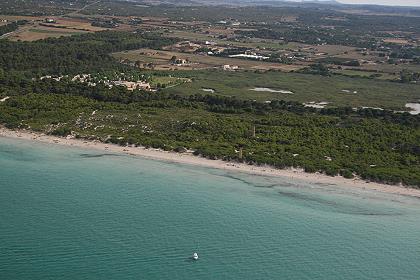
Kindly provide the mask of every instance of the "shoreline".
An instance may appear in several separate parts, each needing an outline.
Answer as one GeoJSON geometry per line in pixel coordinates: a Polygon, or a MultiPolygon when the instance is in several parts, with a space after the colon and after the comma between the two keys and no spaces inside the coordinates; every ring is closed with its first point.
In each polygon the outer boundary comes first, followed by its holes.
{"type": "Polygon", "coordinates": [[[160,160],[164,161],[212,168],[258,175],[278,177],[301,180],[310,183],[318,183],[329,184],[374,191],[391,194],[420,198],[420,189],[416,189],[402,186],[384,184],[372,182],[367,182],[359,178],[349,179],[338,176],[333,177],[318,173],[307,173],[300,169],[277,169],[267,166],[257,166],[249,165],[244,163],[228,162],[220,160],[212,160],[192,155],[192,153],[184,153],[170,152],[151,148],[147,149],[143,147],[124,147],[113,144],[90,140],[69,138],[63,138],[25,130],[11,130],[0,126],[0,137],[29,140],[43,143],[94,149],[101,151],[119,153],[151,159],[160,160]]]}

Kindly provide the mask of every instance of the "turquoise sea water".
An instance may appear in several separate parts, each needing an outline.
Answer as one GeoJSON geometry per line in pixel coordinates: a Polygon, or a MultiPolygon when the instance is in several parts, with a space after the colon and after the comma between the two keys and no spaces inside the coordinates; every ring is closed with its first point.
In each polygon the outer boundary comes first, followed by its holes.
{"type": "Polygon", "coordinates": [[[324,279],[420,279],[420,200],[325,185],[310,185],[297,181],[227,172],[205,168],[174,164],[94,151],[0,138],[0,279],[324,279]],[[193,263],[189,258],[194,251],[198,251],[201,260],[193,263]]]}

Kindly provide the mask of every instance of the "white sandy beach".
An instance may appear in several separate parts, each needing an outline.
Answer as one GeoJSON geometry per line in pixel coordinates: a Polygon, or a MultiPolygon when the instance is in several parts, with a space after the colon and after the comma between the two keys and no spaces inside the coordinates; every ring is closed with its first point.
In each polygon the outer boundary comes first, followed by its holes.
{"type": "Polygon", "coordinates": [[[81,139],[63,138],[22,130],[15,131],[0,126],[0,137],[16,138],[54,144],[86,148],[92,148],[98,150],[133,155],[147,158],[179,163],[202,166],[226,170],[243,172],[252,174],[283,177],[290,179],[295,179],[304,181],[310,183],[319,183],[336,185],[376,191],[385,193],[415,197],[420,198],[420,189],[407,188],[407,187],[368,182],[357,178],[353,179],[347,179],[340,176],[332,177],[318,173],[307,173],[299,169],[276,169],[271,167],[259,166],[254,166],[246,164],[213,160],[195,156],[190,153],[183,153],[169,152],[156,149],[148,149],[141,147],[122,147],[117,145],[104,143],[97,141],[90,141],[81,139]]]}

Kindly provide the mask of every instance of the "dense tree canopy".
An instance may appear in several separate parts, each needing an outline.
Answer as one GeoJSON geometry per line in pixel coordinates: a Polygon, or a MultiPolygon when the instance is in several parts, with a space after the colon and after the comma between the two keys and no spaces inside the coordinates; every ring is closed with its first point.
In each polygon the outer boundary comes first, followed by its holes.
{"type": "MultiPolygon", "coordinates": [[[[253,164],[267,164],[281,168],[293,166],[303,168],[309,172],[320,171],[332,176],[340,174],[349,178],[355,174],[365,179],[389,183],[401,183],[420,187],[420,116],[383,110],[367,109],[355,110],[349,107],[319,109],[304,107],[301,103],[276,100],[261,102],[224,96],[192,94],[183,96],[159,92],[130,91],[121,86],[109,87],[102,83],[93,86],[63,77],[59,82],[52,79],[38,79],[41,74],[93,73],[99,69],[114,70],[121,66],[108,54],[112,52],[143,47],[158,48],[172,41],[154,34],[138,32],[132,33],[105,31],[92,34],[30,42],[12,42],[0,40],[0,117],[0,123],[12,128],[26,128],[63,136],[69,135],[126,145],[141,145],[169,150],[181,151],[186,148],[193,149],[195,154],[215,159],[243,161],[253,164]],[[240,148],[244,151],[242,157],[236,152],[240,148]]],[[[326,71],[319,65],[313,65],[311,70],[326,71]]]]}
{"type": "Polygon", "coordinates": [[[117,51],[135,49],[144,47],[153,48],[159,48],[164,45],[170,44],[174,40],[161,37],[155,34],[138,32],[125,32],[103,31],[102,32],[90,33],[77,36],[54,38],[50,38],[33,42],[13,42],[5,40],[0,40],[0,67],[6,71],[14,70],[17,71],[27,71],[38,74],[52,73],[57,74],[79,73],[88,70],[106,68],[112,67],[116,63],[109,54],[117,51]]]}

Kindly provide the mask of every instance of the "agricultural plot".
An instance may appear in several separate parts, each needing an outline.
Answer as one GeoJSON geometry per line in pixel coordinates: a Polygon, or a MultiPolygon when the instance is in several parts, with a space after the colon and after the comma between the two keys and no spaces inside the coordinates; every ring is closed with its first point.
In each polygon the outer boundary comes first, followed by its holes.
{"type": "MultiPolygon", "coordinates": [[[[259,39],[253,38],[237,40],[233,39],[219,39],[218,37],[220,34],[227,35],[222,32],[225,30],[216,30],[221,33],[216,33],[210,32],[207,34],[204,32],[183,31],[177,30],[171,30],[171,32],[164,35],[168,37],[179,38],[187,40],[196,41],[212,41],[220,45],[228,45],[234,47],[257,48],[263,49],[282,50],[290,48],[296,48],[306,46],[303,44],[296,43],[294,42],[286,43],[280,40],[264,39],[259,39]]],[[[228,34],[232,35],[232,33],[228,33],[228,34]]]]}
{"type": "Polygon", "coordinates": [[[46,17],[15,16],[1,16],[1,18],[11,21],[22,20],[27,20],[28,23],[18,28],[18,29],[7,36],[8,39],[14,41],[33,41],[53,37],[70,36],[90,32],[94,32],[104,30],[104,28],[96,27],[92,26],[88,20],[71,18],[52,18],[56,21],[53,23],[46,23],[45,21],[46,17]]]}
{"type": "Polygon", "coordinates": [[[301,69],[304,66],[298,65],[290,65],[253,60],[248,60],[242,59],[221,57],[193,54],[188,54],[177,52],[146,49],[137,50],[114,53],[113,56],[119,60],[128,60],[132,62],[139,62],[142,64],[152,63],[155,70],[197,70],[213,68],[222,68],[224,65],[237,66],[241,69],[262,70],[276,70],[289,71],[301,69]],[[171,63],[171,58],[175,57],[179,59],[189,61],[181,65],[171,63]]]}

